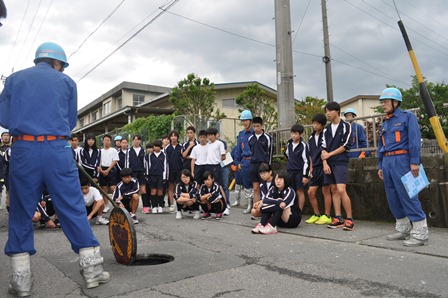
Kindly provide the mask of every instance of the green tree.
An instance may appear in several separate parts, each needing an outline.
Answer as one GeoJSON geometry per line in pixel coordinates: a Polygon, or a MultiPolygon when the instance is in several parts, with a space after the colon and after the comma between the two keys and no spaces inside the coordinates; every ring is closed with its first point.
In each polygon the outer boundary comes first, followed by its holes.
{"type": "Polygon", "coordinates": [[[320,99],[316,97],[306,96],[305,100],[295,102],[295,109],[296,119],[297,123],[304,125],[312,124],[312,119],[316,114],[320,113],[325,114],[325,106],[327,102],[323,99],[320,99]]]}
{"type": "Polygon", "coordinates": [[[178,82],[177,86],[172,89],[170,96],[170,101],[174,106],[176,115],[184,115],[187,121],[193,125],[198,129],[203,129],[207,127],[207,122],[213,117],[215,121],[226,117],[226,115],[220,112],[219,109],[215,110],[215,95],[214,84],[207,78],[202,78],[191,72],[187,77],[178,82]]]}
{"type": "Polygon", "coordinates": [[[267,96],[265,91],[257,84],[249,84],[246,88],[236,99],[236,104],[241,107],[240,112],[244,110],[250,110],[254,116],[262,117],[264,124],[265,130],[268,131],[274,130],[278,125],[278,114],[275,108],[275,100],[267,96]]]}
{"type": "MultiPolygon", "coordinates": [[[[412,76],[412,86],[407,89],[397,88],[402,92],[403,100],[401,106],[402,109],[408,109],[417,108],[421,109],[417,113],[417,117],[420,125],[422,138],[427,138],[434,139],[435,136],[431,126],[429,120],[423,101],[420,95],[420,88],[416,76],[412,76]]],[[[443,106],[443,103],[447,101],[448,95],[448,85],[444,83],[434,83],[425,81],[425,83],[431,96],[436,112],[440,119],[440,122],[446,136],[448,133],[448,108],[443,106]]],[[[387,85],[387,87],[396,87],[387,85]]]]}
{"type": "Polygon", "coordinates": [[[138,118],[133,122],[124,126],[123,128],[123,132],[132,135],[138,134],[141,135],[143,140],[146,141],[151,142],[157,139],[160,139],[163,135],[168,133],[171,127],[171,124],[174,118],[174,115],[151,115],[147,117],[138,118]]]}

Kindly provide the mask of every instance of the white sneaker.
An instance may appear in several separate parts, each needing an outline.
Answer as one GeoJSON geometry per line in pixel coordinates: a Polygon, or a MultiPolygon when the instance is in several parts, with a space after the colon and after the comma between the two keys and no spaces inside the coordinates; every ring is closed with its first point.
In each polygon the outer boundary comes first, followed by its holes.
{"type": "Polygon", "coordinates": [[[275,234],[279,231],[277,231],[276,227],[271,227],[273,226],[269,223],[264,227],[260,228],[259,231],[262,234],[266,234],[264,235],[271,234],[275,234]]]}
{"type": "Polygon", "coordinates": [[[159,206],[158,209],[158,213],[162,214],[163,212],[163,208],[159,206]]]}
{"type": "Polygon", "coordinates": [[[195,211],[195,213],[193,219],[199,219],[200,217],[200,211],[195,211]]]}
{"type": "Polygon", "coordinates": [[[182,219],[182,216],[181,211],[177,211],[176,213],[176,217],[174,218],[178,219],[182,219]]]}
{"type": "Polygon", "coordinates": [[[109,224],[109,220],[105,218],[101,217],[97,217],[96,224],[99,225],[107,225],[109,224]]]}
{"type": "Polygon", "coordinates": [[[228,216],[230,215],[230,209],[228,206],[223,213],[223,215],[228,216]]]}
{"type": "Polygon", "coordinates": [[[104,208],[103,213],[108,213],[106,212],[110,211],[111,207],[110,209],[109,205],[106,205],[104,208]]]}
{"type": "Polygon", "coordinates": [[[157,214],[158,212],[158,207],[153,207],[152,210],[152,214],[157,214]]]}
{"type": "Polygon", "coordinates": [[[169,207],[169,211],[171,212],[175,211],[175,205],[174,204],[169,207]]]}

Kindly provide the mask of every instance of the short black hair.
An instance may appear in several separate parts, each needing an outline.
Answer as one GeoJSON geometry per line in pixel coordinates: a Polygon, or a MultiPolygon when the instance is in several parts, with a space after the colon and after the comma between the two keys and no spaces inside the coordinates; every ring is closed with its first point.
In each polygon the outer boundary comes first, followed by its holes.
{"type": "Polygon", "coordinates": [[[91,185],[91,184],[88,178],[82,177],[80,180],[80,181],[81,186],[84,186],[91,185]]]}
{"type": "MultiPolygon", "coordinates": [[[[273,177],[283,178],[284,180],[284,189],[288,188],[290,185],[290,177],[287,171],[285,170],[281,170],[273,177]]],[[[277,188],[276,185],[275,187],[277,188]]]]}
{"type": "Polygon", "coordinates": [[[160,147],[161,149],[162,145],[162,141],[160,140],[155,140],[153,143],[153,147],[160,147]]]}
{"type": "Polygon", "coordinates": [[[330,102],[325,105],[325,109],[331,111],[337,111],[339,114],[341,109],[339,103],[332,101],[334,102],[330,102]]]}
{"type": "Polygon", "coordinates": [[[169,139],[168,134],[167,136],[166,134],[161,137],[162,141],[164,139],[169,139]]]}
{"type": "Polygon", "coordinates": [[[194,181],[192,173],[188,169],[184,169],[180,171],[179,176],[179,181],[182,174],[183,175],[189,177],[190,179],[189,183],[190,185],[193,184],[194,181]]]}
{"type": "Polygon", "coordinates": [[[198,134],[198,136],[207,136],[207,131],[205,130],[200,130],[198,134]]]}
{"type": "Polygon", "coordinates": [[[266,163],[262,163],[259,167],[258,173],[259,171],[259,173],[272,171],[272,169],[270,165],[266,163]]]}
{"type": "Polygon", "coordinates": [[[303,125],[299,124],[295,124],[292,126],[290,131],[293,132],[297,132],[301,134],[304,132],[304,128],[303,125]]]}
{"type": "Polygon", "coordinates": [[[323,126],[327,123],[327,119],[325,115],[323,114],[317,114],[312,118],[312,122],[316,122],[322,124],[323,126]]]}
{"type": "Polygon", "coordinates": [[[262,118],[257,116],[258,117],[254,117],[252,121],[253,124],[259,124],[263,125],[263,120],[262,118]]]}
{"type": "Polygon", "coordinates": [[[210,178],[214,179],[215,178],[212,172],[211,171],[207,171],[205,172],[204,173],[202,177],[204,181],[205,180],[206,180],[210,178]]]}
{"type": "Polygon", "coordinates": [[[142,140],[141,136],[137,134],[135,135],[134,135],[132,140],[136,139],[137,137],[138,140],[142,140]]]}
{"type": "Polygon", "coordinates": [[[208,136],[209,135],[215,135],[215,137],[218,133],[218,130],[216,128],[212,127],[211,127],[209,128],[208,128],[206,132],[208,136]]]}
{"type": "Polygon", "coordinates": [[[177,131],[173,130],[171,130],[168,135],[170,139],[170,137],[174,134],[178,139],[179,137],[179,133],[177,131]]]}
{"type": "Polygon", "coordinates": [[[188,126],[186,130],[187,131],[191,130],[191,132],[192,130],[195,134],[196,130],[194,126],[188,126]]]}
{"type": "Polygon", "coordinates": [[[146,149],[152,149],[154,147],[153,144],[149,143],[147,144],[146,145],[146,149]]]}
{"type": "Polygon", "coordinates": [[[107,134],[105,134],[102,138],[103,141],[105,138],[109,138],[111,141],[112,139],[111,135],[107,134]]]}
{"type": "MultiPolygon", "coordinates": [[[[79,137],[75,134],[71,134],[69,138],[69,140],[74,140],[72,139],[77,138],[79,141],[79,137]]],[[[3,133],[2,134],[3,136],[3,133]]]]}
{"type": "Polygon", "coordinates": [[[123,168],[120,172],[120,176],[123,177],[128,176],[132,176],[132,169],[130,168],[123,168]]]}

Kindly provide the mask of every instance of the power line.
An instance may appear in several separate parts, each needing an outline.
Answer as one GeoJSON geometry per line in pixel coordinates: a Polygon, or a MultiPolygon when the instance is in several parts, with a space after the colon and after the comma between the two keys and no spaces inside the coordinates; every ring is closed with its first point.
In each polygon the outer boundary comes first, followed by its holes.
{"type": "Polygon", "coordinates": [[[130,37],[112,52],[103,59],[90,70],[80,78],[77,82],[78,82],[84,78],[92,72],[104,62],[111,56],[125,45],[136,36],[140,33],[157,19],[166,12],[180,0],[173,0],[166,8],[160,7],[159,9],[163,10],[158,14],[130,37]]]}
{"type": "Polygon", "coordinates": [[[19,35],[25,18],[28,11],[28,10],[31,0],[29,0],[27,5],[23,16],[17,33],[14,41],[13,46],[8,56],[8,60],[7,58],[6,63],[9,61],[10,61],[11,56],[14,51],[16,44],[19,35]]]}
{"type": "Polygon", "coordinates": [[[53,1],[54,0],[51,0],[51,1],[48,7],[41,23],[35,36],[27,54],[26,56],[25,54],[24,61],[23,60],[22,65],[23,67],[23,62],[24,64],[27,60],[28,55],[29,56],[31,50],[32,50],[36,40],[45,21],[48,13],[52,5],[53,1]]]}
{"type": "Polygon", "coordinates": [[[19,58],[20,57],[23,50],[25,44],[28,39],[28,36],[32,28],[38,12],[40,8],[42,1],[43,0],[40,0],[35,13],[33,17],[32,21],[30,25],[21,48],[13,66],[13,70],[15,68],[15,64],[16,65],[19,58]]]}
{"type": "Polygon", "coordinates": [[[122,0],[107,17],[91,32],[82,42],[75,51],[71,53],[68,57],[68,59],[73,55],[79,51],[80,49],[91,36],[107,21],[118,9],[124,2],[126,0],[122,0]]]}
{"type": "Polygon", "coordinates": [[[311,2],[311,0],[309,0],[303,15],[300,21],[297,29],[294,35],[294,37],[292,43],[293,45],[295,41],[295,40],[300,29],[303,21],[307,13],[309,6],[311,2]]]}

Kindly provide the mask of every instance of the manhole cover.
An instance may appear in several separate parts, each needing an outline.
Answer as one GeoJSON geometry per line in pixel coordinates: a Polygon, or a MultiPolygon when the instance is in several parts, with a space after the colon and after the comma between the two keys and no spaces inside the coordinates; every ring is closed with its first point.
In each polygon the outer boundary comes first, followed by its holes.
{"type": "Polygon", "coordinates": [[[136,257],[131,265],[136,266],[147,266],[164,264],[170,262],[174,260],[174,257],[170,255],[162,254],[141,254],[136,256],[136,257]]]}

